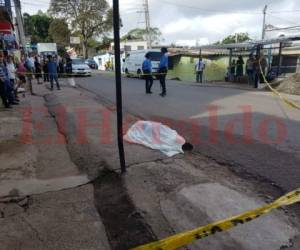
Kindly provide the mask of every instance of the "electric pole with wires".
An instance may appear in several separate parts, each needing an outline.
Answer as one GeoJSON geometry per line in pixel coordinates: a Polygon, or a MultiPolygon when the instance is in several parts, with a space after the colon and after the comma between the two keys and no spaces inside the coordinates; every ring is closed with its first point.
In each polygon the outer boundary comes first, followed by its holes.
{"type": "Polygon", "coordinates": [[[149,5],[148,0],[144,0],[144,7],[145,19],[145,23],[147,35],[147,47],[150,48],[152,47],[151,36],[150,18],[149,7],[149,5]]]}
{"type": "Polygon", "coordinates": [[[262,36],[262,40],[266,39],[265,38],[266,30],[266,16],[268,5],[265,5],[264,9],[263,10],[263,21],[262,36]]]}

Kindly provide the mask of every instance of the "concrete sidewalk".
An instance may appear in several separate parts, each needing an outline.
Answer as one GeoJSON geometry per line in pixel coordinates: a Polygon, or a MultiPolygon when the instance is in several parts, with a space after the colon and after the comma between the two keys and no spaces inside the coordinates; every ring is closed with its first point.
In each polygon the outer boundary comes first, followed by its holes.
{"type": "Polygon", "coordinates": [[[95,207],[93,197],[94,189],[86,174],[80,171],[72,161],[67,150],[64,137],[58,130],[55,120],[51,117],[45,104],[44,95],[49,92],[44,85],[34,85],[36,96],[27,96],[21,99],[21,105],[10,110],[0,110],[0,218],[0,235],[1,249],[5,250],[18,249],[26,249],[30,250],[37,249],[110,249],[102,222],[95,207]],[[54,144],[48,140],[49,136],[60,142],[54,144]]]}

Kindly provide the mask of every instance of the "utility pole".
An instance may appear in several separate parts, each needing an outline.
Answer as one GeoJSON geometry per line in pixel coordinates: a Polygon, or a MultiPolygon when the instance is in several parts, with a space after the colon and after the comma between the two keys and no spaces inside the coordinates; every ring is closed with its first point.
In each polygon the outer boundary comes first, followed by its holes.
{"type": "Polygon", "coordinates": [[[113,0],[113,20],[114,40],[115,62],[115,69],[116,91],[116,95],[117,117],[117,136],[119,152],[119,158],[120,162],[121,172],[124,173],[126,172],[126,167],[124,147],[123,140],[123,123],[122,100],[122,87],[121,76],[120,47],[120,23],[119,4],[119,0],[113,0]]]}
{"type": "Polygon", "coordinates": [[[20,41],[20,43],[22,46],[25,51],[26,46],[26,42],[25,38],[24,27],[23,19],[21,9],[21,5],[20,0],[14,0],[15,10],[16,14],[17,26],[18,33],[20,41]]]}
{"type": "Polygon", "coordinates": [[[145,18],[145,22],[147,34],[147,45],[149,49],[152,47],[151,36],[150,24],[150,20],[149,5],[148,0],[144,0],[144,8],[145,18]]]}
{"type": "Polygon", "coordinates": [[[265,5],[264,9],[263,10],[263,20],[262,35],[262,40],[266,39],[265,38],[266,28],[266,14],[268,6],[269,5],[265,5]]]}

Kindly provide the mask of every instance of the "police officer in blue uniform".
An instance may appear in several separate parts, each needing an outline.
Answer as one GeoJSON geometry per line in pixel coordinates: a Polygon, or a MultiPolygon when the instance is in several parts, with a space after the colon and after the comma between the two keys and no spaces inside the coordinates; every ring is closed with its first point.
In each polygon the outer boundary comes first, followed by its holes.
{"type": "Polygon", "coordinates": [[[145,56],[145,59],[142,65],[142,68],[145,79],[146,94],[152,94],[151,89],[153,84],[152,69],[152,64],[150,59],[150,55],[148,52],[145,56]]]}
{"type": "Polygon", "coordinates": [[[166,95],[166,78],[168,70],[168,54],[167,56],[168,51],[167,48],[161,48],[162,58],[161,56],[159,67],[158,74],[159,72],[159,78],[161,86],[162,92],[160,95],[160,96],[165,97],[166,95]]]}

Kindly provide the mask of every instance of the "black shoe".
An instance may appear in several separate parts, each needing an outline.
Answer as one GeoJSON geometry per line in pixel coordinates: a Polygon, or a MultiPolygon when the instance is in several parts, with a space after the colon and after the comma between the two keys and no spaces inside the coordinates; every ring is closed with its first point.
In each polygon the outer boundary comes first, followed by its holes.
{"type": "Polygon", "coordinates": [[[61,90],[61,88],[57,88],[57,90],[61,90]]]}
{"type": "Polygon", "coordinates": [[[13,108],[9,105],[4,107],[7,109],[11,109],[13,108]]]}
{"type": "Polygon", "coordinates": [[[166,93],[161,93],[160,95],[161,97],[165,97],[166,95],[166,93]]]}
{"type": "Polygon", "coordinates": [[[9,104],[13,105],[19,105],[19,103],[17,102],[13,102],[9,104]]]}

